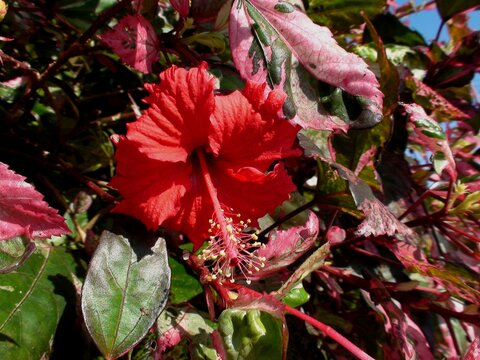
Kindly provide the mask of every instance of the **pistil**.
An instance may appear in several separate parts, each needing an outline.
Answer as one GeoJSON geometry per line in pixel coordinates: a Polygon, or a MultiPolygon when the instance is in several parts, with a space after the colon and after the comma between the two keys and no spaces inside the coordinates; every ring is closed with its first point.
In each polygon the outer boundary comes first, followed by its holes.
{"type": "Polygon", "coordinates": [[[237,267],[250,284],[249,275],[265,266],[264,262],[264,258],[256,256],[253,251],[264,245],[258,241],[256,234],[248,234],[244,231],[249,227],[250,219],[243,221],[240,219],[241,215],[233,212],[233,209],[222,206],[218,198],[217,190],[212,180],[204,153],[201,149],[197,149],[196,154],[198,158],[203,179],[208,193],[213,205],[214,211],[213,217],[210,221],[210,227],[209,231],[211,235],[207,246],[198,257],[211,266],[211,275],[209,280],[217,280],[221,282],[224,278],[234,283],[234,272],[237,267]]]}

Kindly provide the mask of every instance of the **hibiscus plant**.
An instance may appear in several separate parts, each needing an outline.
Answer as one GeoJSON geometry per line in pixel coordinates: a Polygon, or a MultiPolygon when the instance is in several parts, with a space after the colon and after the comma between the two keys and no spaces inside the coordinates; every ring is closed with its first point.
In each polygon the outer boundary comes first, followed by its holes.
{"type": "Polygon", "coordinates": [[[478,359],[480,355],[480,104],[472,79],[480,68],[480,32],[470,29],[469,18],[480,5],[480,1],[310,0],[164,0],[28,1],[0,1],[0,353],[2,359],[417,359],[478,359]],[[407,24],[410,15],[422,12],[436,13],[442,21],[435,40],[428,41],[407,24]]]}

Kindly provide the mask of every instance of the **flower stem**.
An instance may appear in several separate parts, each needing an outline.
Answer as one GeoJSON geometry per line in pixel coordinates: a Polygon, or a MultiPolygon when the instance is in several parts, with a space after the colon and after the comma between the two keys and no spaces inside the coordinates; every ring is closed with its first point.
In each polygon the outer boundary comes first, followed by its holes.
{"type": "Polygon", "coordinates": [[[327,336],[331,338],[344,347],[360,360],[373,360],[373,358],[368,355],[361,349],[344,337],[334,329],[327,325],[309,316],[304,313],[289,306],[284,306],[287,312],[305,321],[316,328],[323,332],[327,336]]]}

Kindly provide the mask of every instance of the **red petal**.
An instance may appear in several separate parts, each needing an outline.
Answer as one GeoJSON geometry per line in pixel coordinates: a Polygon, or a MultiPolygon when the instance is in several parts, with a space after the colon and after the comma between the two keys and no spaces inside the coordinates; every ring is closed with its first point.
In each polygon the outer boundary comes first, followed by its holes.
{"type": "Polygon", "coordinates": [[[251,167],[245,167],[236,171],[229,168],[223,168],[221,164],[216,164],[211,170],[213,180],[218,192],[219,201],[226,206],[233,208],[233,211],[241,214],[242,218],[249,218],[255,222],[260,217],[273,210],[281,203],[289,198],[290,193],[296,189],[285,169],[282,164],[277,164],[274,169],[266,174],[251,167]]]}
{"type": "Polygon", "coordinates": [[[188,71],[182,68],[172,67],[161,74],[161,83],[157,85],[151,85],[146,88],[153,93],[146,100],[151,106],[138,121],[128,125],[127,138],[136,143],[140,151],[150,158],[165,161],[185,161],[194,148],[207,144],[210,116],[214,109],[214,78],[207,73],[205,62],[198,68],[194,68],[188,71]]]}
{"type": "Polygon", "coordinates": [[[301,154],[300,150],[292,149],[298,129],[285,120],[278,117],[278,112],[281,108],[285,99],[285,94],[281,91],[270,91],[265,99],[265,86],[258,85],[248,82],[243,92],[235,92],[227,96],[216,96],[216,108],[211,120],[210,148],[219,157],[215,160],[234,169],[245,167],[254,167],[262,172],[266,171],[273,161],[292,156],[297,156],[301,154]]]}
{"type": "Polygon", "coordinates": [[[0,163],[0,240],[4,240],[18,236],[25,235],[31,238],[48,238],[54,235],[61,235],[70,232],[64,221],[63,217],[59,215],[55,209],[49,207],[47,203],[43,201],[43,196],[35,190],[33,186],[26,182],[24,177],[17,174],[8,168],[6,164],[0,163]]]}
{"type": "Polygon", "coordinates": [[[130,215],[139,219],[150,229],[157,229],[165,220],[175,216],[181,205],[181,200],[190,186],[189,176],[192,170],[190,164],[164,162],[150,159],[141,154],[135,144],[128,140],[119,141],[117,153],[117,174],[112,180],[110,185],[118,189],[125,199],[115,207],[114,211],[130,215]]]}
{"type": "Polygon", "coordinates": [[[190,186],[187,192],[181,199],[181,206],[175,216],[166,222],[165,226],[171,229],[183,232],[188,236],[190,240],[194,245],[194,250],[198,249],[209,235],[208,230],[210,225],[209,221],[213,216],[213,207],[212,203],[198,169],[192,173],[190,180],[190,186]]]}

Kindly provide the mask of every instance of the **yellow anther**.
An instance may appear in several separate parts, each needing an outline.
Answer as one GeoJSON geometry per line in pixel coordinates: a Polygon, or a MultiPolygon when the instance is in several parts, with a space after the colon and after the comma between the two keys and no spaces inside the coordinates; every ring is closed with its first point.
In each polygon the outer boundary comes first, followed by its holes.
{"type": "Polygon", "coordinates": [[[233,228],[230,224],[226,226],[226,228],[227,232],[231,234],[232,232],[233,234],[233,228]]]}
{"type": "Polygon", "coordinates": [[[219,254],[222,258],[223,257],[227,254],[226,253],[223,249],[221,250],[220,250],[219,254]]]}
{"type": "Polygon", "coordinates": [[[251,284],[251,280],[249,279],[246,280],[247,285],[250,285],[251,284]]]}
{"type": "Polygon", "coordinates": [[[251,237],[253,240],[258,240],[258,236],[256,234],[252,234],[251,237]]]}

